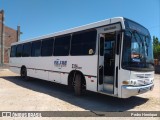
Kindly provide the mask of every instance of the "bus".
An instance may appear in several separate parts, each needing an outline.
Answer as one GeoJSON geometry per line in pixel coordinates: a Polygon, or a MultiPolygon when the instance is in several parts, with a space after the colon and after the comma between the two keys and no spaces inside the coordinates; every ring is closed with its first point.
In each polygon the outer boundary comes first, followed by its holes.
{"type": "Polygon", "coordinates": [[[154,86],[154,66],[153,53],[152,42],[149,31],[141,25],[133,21],[123,17],[116,17],[81,26],[47,35],[42,36],[28,40],[21,41],[11,44],[10,63],[10,67],[11,71],[20,74],[21,77],[25,79],[29,77],[41,79],[61,84],[66,85],[74,91],[76,95],[82,95],[86,90],[116,97],[121,98],[128,98],[132,96],[138,95],[152,90],[154,86]]]}

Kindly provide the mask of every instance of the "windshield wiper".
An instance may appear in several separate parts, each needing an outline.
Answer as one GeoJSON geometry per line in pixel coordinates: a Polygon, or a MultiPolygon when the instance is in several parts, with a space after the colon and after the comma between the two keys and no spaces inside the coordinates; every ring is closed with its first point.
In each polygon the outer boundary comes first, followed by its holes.
{"type": "MultiPolygon", "coordinates": [[[[136,33],[140,40],[142,44],[143,53],[142,51],[143,58],[141,55],[142,64],[143,62],[146,67],[147,62],[146,64],[147,55],[146,57],[146,55],[147,51],[146,51],[144,42],[139,33],[135,30],[133,31],[136,33]]],[[[137,40],[136,36],[135,37],[137,40]]]]}
{"type": "Polygon", "coordinates": [[[142,39],[138,32],[135,30],[133,31],[137,34],[141,41],[142,42],[142,46],[144,46],[143,40],[142,39]]]}
{"type": "MultiPolygon", "coordinates": [[[[139,48],[140,48],[141,48],[140,45],[139,40],[138,42],[136,35],[134,34],[138,32],[135,30],[131,33],[133,33],[133,36],[136,41],[138,44],[139,48]]],[[[139,54],[139,59],[140,57],[141,59],[141,55],[139,54]]],[[[139,49],[139,53],[140,53],[141,53],[140,50],[141,49],[139,49]]]]}

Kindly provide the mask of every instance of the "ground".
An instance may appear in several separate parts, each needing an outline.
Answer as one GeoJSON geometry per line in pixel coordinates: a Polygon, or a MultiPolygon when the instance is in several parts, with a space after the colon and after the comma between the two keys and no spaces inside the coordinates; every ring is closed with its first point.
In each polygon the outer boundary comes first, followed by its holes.
{"type": "Polygon", "coordinates": [[[16,74],[7,69],[0,69],[0,111],[92,111],[103,111],[101,112],[110,111],[118,111],[116,112],[123,111],[160,111],[160,75],[156,74],[155,73],[155,78],[154,82],[155,86],[153,90],[153,91],[129,98],[125,99],[121,99],[91,92],[86,92],[88,93],[84,96],[79,97],[75,96],[73,91],[69,91],[66,86],[45,81],[37,79],[31,79],[26,81],[21,78],[16,74]]]}

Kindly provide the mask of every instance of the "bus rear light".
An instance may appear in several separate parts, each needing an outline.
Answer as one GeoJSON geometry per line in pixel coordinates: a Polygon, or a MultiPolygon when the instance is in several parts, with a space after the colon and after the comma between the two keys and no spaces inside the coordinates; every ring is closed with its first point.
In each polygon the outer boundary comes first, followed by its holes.
{"type": "Polygon", "coordinates": [[[88,76],[88,78],[91,78],[91,76],[88,76]]]}

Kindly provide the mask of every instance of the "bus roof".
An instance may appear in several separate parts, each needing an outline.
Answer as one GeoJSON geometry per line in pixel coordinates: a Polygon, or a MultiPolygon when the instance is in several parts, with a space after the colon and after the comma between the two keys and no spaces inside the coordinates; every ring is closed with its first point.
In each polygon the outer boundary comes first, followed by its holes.
{"type": "MultiPolygon", "coordinates": [[[[124,17],[114,17],[116,18],[111,18],[96,22],[88,24],[73,28],[57,32],[46,35],[41,36],[34,38],[26,40],[21,41],[13,43],[12,44],[12,45],[24,43],[33,41],[40,40],[52,37],[63,35],[76,32],[85,30],[98,27],[106,25],[115,23],[120,22],[122,23],[124,20],[124,17]]],[[[122,24],[122,28],[124,28],[123,24],[122,24]]]]}

